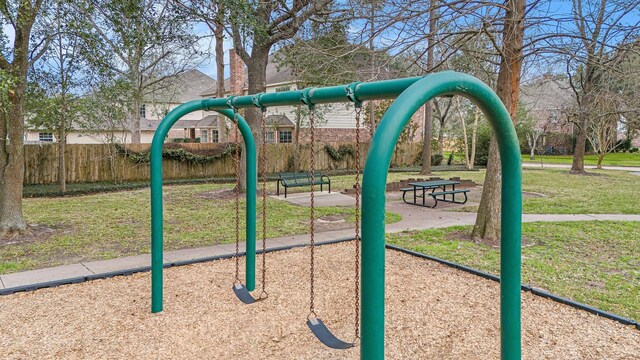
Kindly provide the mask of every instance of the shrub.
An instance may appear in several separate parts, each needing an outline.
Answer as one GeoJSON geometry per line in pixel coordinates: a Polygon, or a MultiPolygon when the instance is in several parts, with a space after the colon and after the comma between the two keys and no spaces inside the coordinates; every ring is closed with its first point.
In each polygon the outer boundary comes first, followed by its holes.
{"type": "Polygon", "coordinates": [[[433,166],[437,166],[441,165],[444,157],[440,154],[436,154],[431,156],[431,165],[433,166]]]}

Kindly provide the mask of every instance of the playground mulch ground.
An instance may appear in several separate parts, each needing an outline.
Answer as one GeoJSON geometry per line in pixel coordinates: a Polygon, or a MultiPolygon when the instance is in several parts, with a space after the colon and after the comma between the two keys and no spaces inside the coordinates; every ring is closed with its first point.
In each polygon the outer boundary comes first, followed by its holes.
{"type": "MultiPolygon", "coordinates": [[[[234,263],[232,259],[167,269],[165,273],[165,312],[150,314],[150,273],[144,273],[0,297],[0,350],[4,359],[308,359],[359,359],[358,348],[340,351],[327,349],[312,336],[305,323],[308,310],[309,280],[308,249],[302,248],[268,254],[267,289],[270,295],[267,301],[251,305],[242,305],[231,291],[234,263]]],[[[499,359],[499,287],[497,283],[426,260],[389,250],[387,256],[386,354],[388,359],[499,359]]],[[[523,293],[523,359],[637,359],[640,355],[640,330],[527,293],[523,293]]],[[[340,338],[353,339],[353,242],[317,248],[317,313],[340,338]]]]}

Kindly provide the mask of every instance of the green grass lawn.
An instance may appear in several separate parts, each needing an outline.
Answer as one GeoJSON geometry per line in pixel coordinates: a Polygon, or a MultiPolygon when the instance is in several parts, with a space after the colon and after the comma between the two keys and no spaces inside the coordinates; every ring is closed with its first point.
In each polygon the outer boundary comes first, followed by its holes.
{"type": "MultiPolygon", "coordinates": [[[[62,198],[37,198],[24,200],[24,213],[28,223],[45,225],[55,229],[55,233],[46,240],[39,239],[20,244],[0,246],[0,273],[5,273],[98,259],[106,259],[150,252],[150,217],[149,188],[121,192],[62,198]]],[[[170,250],[233,242],[235,238],[234,201],[230,199],[225,200],[204,198],[198,195],[214,190],[232,189],[232,184],[202,184],[198,185],[167,186],[164,191],[165,227],[165,249],[170,250]]],[[[296,234],[308,233],[309,208],[292,205],[286,202],[268,198],[267,203],[267,238],[296,234]]],[[[331,215],[342,215],[350,222],[354,221],[354,209],[342,207],[316,208],[316,217],[331,215]]],[[[244,201],[240,203],[241,237],[244,241],[244,201]]],[[[337,177],[335,190],[339,190],[339,185],[348,183],[347,177],[337,177]]],[[[400,215],[389,213],[386,218],[389,223],[399,221],[400,215]]],[[[260,220],[257,229],[262,229],[260,220]]],[[[261,208],[260,198],[257,209],[261,208]]]]}
{"type": "MultiPolygon", "coordinates": [[[[523,213],[562,214],[608,214],[640,214],[640,208],[636,194],[640,194],[640,177],[622,171],[590,170],[593,176],[570,175],[565,169],[523,169],[523,190],[543,194],[547,197],[537,198],[525,198],[523,202],[523,213]]],[[[484,170],[477,172],[453,172],[443,174],[449,177],[458,176],[480,182],[484,181],[484,170]]],[[[463,207],[458,210],[471,211],[476,211],[477,207],[463,207]]]]}
{"type": "MultiPolygon", "coordinates": [[[[561,222],[557,223],[523,223],[523,235],[531,244],[523,248],[523,263],[522,272],[523,282],[578,301],[640,321],[640,222],[561,222]]],[[[452,227],[452,228],[388,235],[387,242],[433,256],[469,266],[495,274],[499,274],[499,249],[465,240],[462,236],[470,234],[471,227],[452,227]]]]}
{"type": "MultiPolygon", "coordinates": [[[[603,160],[603,165],[616,166],[636,166],[640,167],[640,153],[612,153],[606,155],[603,160]]],[[[540,162],[552,164],[571,164],[573,157],[570,155],[548,155],[546,156],[536,155],[535,160],[531,160],[529,154],[523,154],[522,156],[523,162],[531,162],[540,163],[540,162]]],[[[585,165],[597,165],[597,155],[585,155],[585,165]]]]}

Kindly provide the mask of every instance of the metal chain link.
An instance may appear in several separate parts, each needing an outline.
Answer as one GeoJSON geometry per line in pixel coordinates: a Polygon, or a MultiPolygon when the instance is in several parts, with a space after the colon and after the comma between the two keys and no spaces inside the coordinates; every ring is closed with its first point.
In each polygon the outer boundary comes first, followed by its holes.
{"type": "Polygon", "coordinates": [[[360,189],[360,173],[361,169],[360,158],[360,124],[361,106],[356,106],[355,112],[356,128],[356,137],[355,160],[356,173],[355,194],[355,274],[355,331],[355,339],[360,339],[360,334],[359,330],[360,322],[360,259],[360,189]]]}
{"type": "Polygon", "coordinates": [[[262,188],[262,288],[261,290],[260,299],[265,299],[269,296],[266,290],[266,200],[267,202],[266,193],[266,181],[267,183],[266,167],[266,108],[262,108],[262,117],[261,121],[262,133],[261,162],[262,188]]]}
{"type": "Polygon", "coordinates": [[[240,181],[239,177],[240,169],[239,147],[238,114],[237,110],[234,107],[234,124],[235,146],[235,154],[234,158],[235,162],[235,172],[236,176],[235,191],[235,256],[235,282],[236,284],[241,282],[239,274],[239,199],[240,193],[239,189],[240,185],[240,181]]]}
{"type": "Polygon", "coordinates": [[[314,231],[315,222],[314,215],[314,209],[315,205],[314,200],[314,188],[315,166],[314,154],[315,136],[314,137],[315,108],[311,108],[310,116],[310,139],[311,143],[310,158],[310,178],[311,182],[310,199],[310,306],[309,310],[310,310],[309,316],[312,316],[316,317],[315,310],[314,276],[315,272],[315,256],[314,252],[315,248],[314,231]]]}

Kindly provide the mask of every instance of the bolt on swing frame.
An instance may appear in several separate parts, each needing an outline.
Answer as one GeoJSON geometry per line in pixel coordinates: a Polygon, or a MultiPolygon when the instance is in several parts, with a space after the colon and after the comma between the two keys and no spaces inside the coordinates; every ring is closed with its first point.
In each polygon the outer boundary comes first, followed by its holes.
{"type": "MultiPolygon", "coordinates": [[[[362,234],[361,293],[362,305],[360,351],[362,359],[384,359],[385,267],[385,224],[384,220],[386,180],[392,154],[401,133],[413,114],[429,100],[438,96],[462,95],[470,99],[483,110],[495,132],[501,159],[502,171],[501,249],[500,257],[501,356],[503,360],[521,360],[521,229],[522,197],[521,162],[519,144],[511,118],[498,96],[484,83],[469,75],[445,70],[428,76],[273,93],[239,96],[229,99],[206,99],[187,103],[177,108],[167,115],[160,125],[152,146],[152,312],[162,311],[162,254],[161,153],[162,143],[171,125],[186,113],[199,110],[215,110],[229,117],[229,105],[237,109],[257,106],[300,105],[303,99],[311,104],[350,102],[354,97],[360,101],[396,98],[381,120],[372,139],[363,174],[362,191],[362,234]]],[[[249,284],[249,259],[255,267],[255,202],[251,206],[247,202],[247,227],[254,227],[253,237],[247,236],[247,284],[249,284]],[[253,217],[248,217],[251,209],[253,217]]],[[[256,177],[247,175],[247,188],[252,183],[254,202],[256,177]]],[[[255,163],[251,166],[247,166],[255,175],[255,163]]],[[[248,137],[241,126],[246,143],[248,137]]],[[[252,152],[255,160],[255,144],[252,152]]]]}

